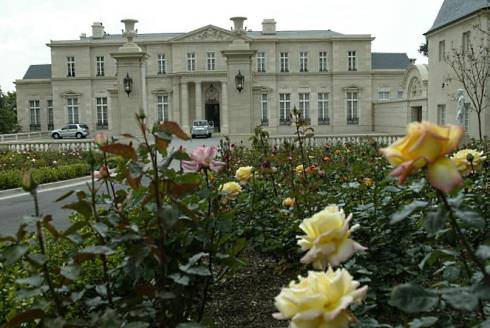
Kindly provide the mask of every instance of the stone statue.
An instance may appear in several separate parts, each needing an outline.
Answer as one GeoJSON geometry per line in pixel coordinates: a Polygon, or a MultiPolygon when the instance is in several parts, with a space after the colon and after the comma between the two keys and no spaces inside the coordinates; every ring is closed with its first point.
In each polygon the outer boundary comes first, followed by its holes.
{"type": "Polygon", "coordinates": [[[464,93],[463,89],[458,89],[457,92],[456,96],[457,100],[457,118],[456,116],[457,122],[458,124],[462,125],[464,124],[465,100],[464,93]]]}

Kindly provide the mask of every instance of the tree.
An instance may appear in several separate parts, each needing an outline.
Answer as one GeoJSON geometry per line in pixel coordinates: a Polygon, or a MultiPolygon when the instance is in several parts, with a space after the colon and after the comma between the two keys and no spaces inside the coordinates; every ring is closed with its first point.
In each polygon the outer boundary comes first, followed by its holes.
{"type": "Polygon", "coordinates": [[[18,131],[17,117],[16,110],[16,92],[8,92],[5,95],[0,88],[0,133],[13,133],[18,131]]]}
{"type": "Polygon", "coordinates": [[[484,111],[488,106],[488,101],[487,86],[490,75],[490,51],[488,47],[480,46],[476,49],[471,45],[464,49],[453,49],[452,53],[446,57],[446,61],[451,68],[456,78],[462,85],[472,104],[472,109],[476,112],[478,121],[479,137],[483,141],[482,126],[482,122],[481,117],[484,111]]]}
{"type": "Polygon", "coordinates": [[[427,39],[424,43],[420,44],[418,51],[418,52],[426,57],[428,57],[428,43],[427,39]]]}

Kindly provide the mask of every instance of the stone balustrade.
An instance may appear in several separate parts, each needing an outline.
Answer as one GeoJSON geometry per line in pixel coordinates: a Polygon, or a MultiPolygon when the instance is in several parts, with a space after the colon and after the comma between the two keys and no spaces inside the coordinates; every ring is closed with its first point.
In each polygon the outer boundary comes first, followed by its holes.
{"type": "Polygon", "coordinates": [[[73,139],[75,140],[42,140],[34,141],[36,140],[22,141],[10,141],[0,142],[0,151],[8,151],[6,150],[22,152],[27,151],[57,151],[78,150],[87,151],[91,149],[96,149],[95,144],[93,139],[89,139],[79,140],[73,139]]]}
{"type": "Polygon", "coordinates": [[[49,138],[49,132],[41,132],[37,131],[39,132],[27,132],[23,133],[7,134],[0,134],[0,142],[11,141],[24,140],[28,140],[44,138],[49,138]]]}
{"type": "MultiPolygon", "coordinates": [[[[305,137],[303,142],[307,145],[312,146],[319,146],[327,144],[333,145],[336,144],[344,144],[351,143],[358,144],[367,142],[374,141],[380,145],[388,145],[393,143],[399,138],[404,136],[400,134],[349,134],[347,135],[315,135],[311,137],[305,137]]],[[[269,140],[272,145],[279,145],[286,141],[292,143],[297,142],[297,136],[293,135],[280,135],[276,136],[270,136],[269,140]]]]}

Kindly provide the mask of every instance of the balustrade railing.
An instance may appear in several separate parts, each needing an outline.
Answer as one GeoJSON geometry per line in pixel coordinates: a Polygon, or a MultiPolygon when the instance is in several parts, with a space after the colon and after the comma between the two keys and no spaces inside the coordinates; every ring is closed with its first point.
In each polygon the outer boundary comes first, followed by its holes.
{"type": "Polygon", "coordinates": [[[23,133],[7,134],[0,134],[0,142],[8,141],[25,140],[37,139],[41,138],[45,138],[49,137],[49,132],[42,132],[39,131],[35,132],[27,132],[23,133]]]}
{"type": "MultiPolygon", "coordinates": [[[[350,134],[348,135],[316,135],[309,137],[304,137],[304,144],[311,146],[319,146],[327,144],[333,145],[334,144],[345,144],[349,143],[358,144],[374,141],[380,145],[387,145],[391,144],[399,138],[404,136],[403,135],[395,134],[350,134]]],[[[279,145],[286,141],[290,143],[294,143],[298,141],[297,136],[293,135],[280,135],[278,136],[269,136],[269,142],[273,145],[279,145]]]]}
{"type": "Polygon", "coordinates": [[[12,141],[0,142],[0,151],[7,151],[7,150],[20,152],[31,151],[59,151],[76,150],[87,151],[91,149],[96,149],[95,144],[93,139],[86,139],[84,140],[57,140],[35,141],[12,141]]]}

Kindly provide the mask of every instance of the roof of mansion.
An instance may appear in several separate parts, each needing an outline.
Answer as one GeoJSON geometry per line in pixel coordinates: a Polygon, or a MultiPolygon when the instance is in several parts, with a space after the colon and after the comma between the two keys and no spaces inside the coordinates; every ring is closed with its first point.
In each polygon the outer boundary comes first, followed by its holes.
{"type": "Polygon", "coordinates": [[[428,34],[436,30],[446,26],[461,19],[474,13],[482,9],[490,8],[490,0],[444,0],[440,10],[430,30],[424,34],[428,34]]]}
{"type": "Polygon", "coordinates": [[[406,69],[411,63],[409,58],[406,53],[372,53],[372,69],[406,69]]]}
{"type": "Polygon", "coordinates": [[[29,79],[51,79],[51,65],[49,64],[42,64],[40,65],[30,65],[28,69],[23,78],[24,80],[29,79]]]}

